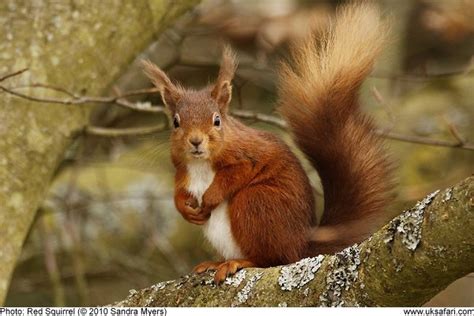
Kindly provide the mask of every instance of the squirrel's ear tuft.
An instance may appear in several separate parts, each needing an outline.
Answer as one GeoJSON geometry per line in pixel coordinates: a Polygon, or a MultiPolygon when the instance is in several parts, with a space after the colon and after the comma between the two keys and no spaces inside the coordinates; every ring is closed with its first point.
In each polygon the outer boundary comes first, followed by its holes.
{"type": "Polygon", "coordinates": [[[233,78],[238,65],[235,54],[230,47],[226,45],[224,48],[221,61],[220,68],[217,80],[217,83],[221,83],[225,81],[227,81],[231,82],[233,78]]]}
{"type": "Polygon", "coordinates": [[[165,73],[157,66],[149,60],[142,60],[142,66],[145,73],[151,80],[155,86],[159,89],[164,103],[172,112],[175,112],[177,102],[178,102],[181,96],[180,91],[171,81],[165,73]]]}
{"type": "Polygon", "coordinates": [[[211,95],[216,101],[219,105],[221,111],[225,110],[230,102],[231,98],[232,88],[230,83],[234,76],[237,67],[237,63],[235,54],[229,46],[225,46],[223,52],[219,73],[214,87],[212,91],[211,90],[211,95]]]}

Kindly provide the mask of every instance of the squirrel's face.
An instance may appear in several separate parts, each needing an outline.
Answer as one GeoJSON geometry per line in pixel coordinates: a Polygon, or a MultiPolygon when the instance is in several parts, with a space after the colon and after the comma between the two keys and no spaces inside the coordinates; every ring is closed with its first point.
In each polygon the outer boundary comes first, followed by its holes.
{"type": "Polygon", "coordinates": [[[188,161],[198,159],[209,159],[218,154],[223,144],[225,127],[225,113],[221,113],[221,110],[218,104],[212,97],[209,88],[201,91],[183,92],[179,101],[176,105],[175,110],[172,114],[172,132],[171,136],[173,156],[178,157],[182,160],[188,161]]]}
{"type": "Polygon", "coordinates": [[[187,90],[173,83],[164,72],[148,60],[143,62],[145,72],[155,85],[159,89],[164,103],[172,115],[173,128],[172,137],[172,155],[174,159],[188,161],[192,159],[211,159],[218,154],[223,145],[227,120],[226,115],[231,98],[232,87],[230,83],[234,75],[236,68],[235,54],[226,46],[223,53],[219,74],[215,84],[199,91],[187,90]]]}

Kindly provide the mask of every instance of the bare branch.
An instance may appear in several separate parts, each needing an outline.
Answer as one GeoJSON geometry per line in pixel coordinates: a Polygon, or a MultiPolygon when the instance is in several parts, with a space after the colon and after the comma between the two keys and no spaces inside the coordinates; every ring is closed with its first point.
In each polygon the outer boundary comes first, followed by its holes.
{"type": "MultiPolygon", "coordinates": [[[[115,104],[134,111],[152,113],[164,113],[165,109],[163,106],[140,102],[130,102],[126,98],[134,96],[154,94],[159,92],[157,88],[152,88],[135,90],[123,93],[116,91],[117,96],[105,97],[77,96],[71,92],[63,88],[44,84],[35,84],[30,87],[39,87],[63,92],[72,97],[68,99],[52,98],[46,98],[31,96],[15,91],[16,88],[8,88],[0,84],[0,90],[15,96],[32,101],[50,103],[69,105],[78,105],[92,103],[115,104]]],[[[377,130],[376,132],[379,136],[394,140],[425,145],[444,147],[457,148],[467,150],[474,150],[474,144],[465,142],[455,127],[450,126],[451,133],[456,137],[457,141],[438,140],[425,137],[395,133],[387,130],[377,130]]],[[[161,131],[167,127],[159,126],[124,130],[114,129],[107,130],[97,127],[88,127],[85,132],[101,136],[109,136],[114,137],[135,135],[143,135],[161,131]]],[[[250,119],[271,124],[283,129],[287,128],[286,122],[276,116],[237,109],[232,111],[233,115],[240,118],[250,119]]],[[[383,104],[386,104],[380,93],[375,89],[373,92],[376,99],[383,104]]],[[[7,78],[21,74],[25,69],[2,77],[7,78]]]]}
{"type": "Polygon", "coordinates": [[[233,109],[232,114],[233,115],[240,118],[257,120],[258,121],[268,123],[279,127],[285,129],[287,128],[287,125],[285,121],[275,116],[249,111],[243,110],[234,110],[233,109]]]}
{"type": "MultiPolygon", "coordinates": [[[[69,105],[79,105],[92,103],[115,104],[135,111],[142,112],[163,113],[165,109],[161,106],[154,106],[148,103],[133,103],[125,99],[134,96],[154,94],[159,92],[158,89],[154,88],[134,90],[123,94],[119,94],[115,96],[107,97],[78,96],[64,88],[42,83],[36,83],[31,85],[20,86],[13,88],[9,88],[3,85],[0,85],[0,90],[20,98],[36,102],[69,105]],[[44,97],[37,97],[14,91],[19,88],[42,88],[61,92],[66,94],[71,97],[68,99],[44,97]]],[[[25,69],[6,75],[0,81],[4,80],[23,73],[27,69],[25,69]]]]}
{"type": "Polygon", "coordinates": [[[465,144],[465,139],[462,137],[457,128],[448,118],[444,117],[444,121],[445,120],[447,125],[450,132],[453,136],[458,142],[459,146],[461,146],[465,144]]]}
{"type": "Polygon", "coordinates": [[[375,132],[381,136],[389,139],[406,142],[432,146],[457,148],[467,150],[474,150],[474,144],[468,143],[461,143],[458,141],[453,141],[437,140],[426,137],[409,135],[405,135],[392,132],[387,132],[379,130],[375,132]]]}
{"type": "Polygon", "coordinates": [[[0,82],[1,82],[12,77],[17,76],[27,71],[28,69],[29,68],[25,68],[20,70],[19,70],[12,73],[7,74],[1,77],[0,78],[0,82]]]}
{"type": "Polygon", "coordinates": [[[369,76],[373,78],[388,79],[394,79],[402,81],[425,81],[435,79],[441,79],[448,78],[456,76],[461,76],[469,74],[473,70],[474,66],[474,56],[472,56],[467,66],[461,69],[442,72],[432,73],[427,73],[425,70],[423,74],[394,74],[378,72],[369,76]]]}
{"type": "MultiPolygon", "coordinates": [[[[426,137],[407,135],[387,131],[383,130],[376,130],[375,133],[380,136],[389,139],[411,143],[415,143],[425,145],[456,148],[468,150],[474,150],[474,144],[456,141],[455,142],[451,141],[439,140],[433,139],[426,137]]],[[[233,115],[241,118],[252,119],[271,124],[281,128],[286,129],[287,125],[285,121],[281,119],[274,116],[251,112],[251,111],[238,110],[234,110],[232,113],[233,115]]]]}
{"type": "Polygon", "coordinates": [[[117,137],[130,136],[147,135],[163,131],[167,129],[167,124],[163,124],[159,125],[146,127],[128,128],[109,128],[93,126],[87,126],[85,130],[87,134],[106,137],[117,137]]]}
{"type": "Polygon", "coordinates": [[[390,122],[390,125],[383,129],[387,132],[391,131],[395,126],[396,119],[394,114],[390,105],[385,99],[383,96],[375,86],[373,86],[371,90],[372,94],[378,103],[383,106],[386,113],[390,122]]]}
{"type": "Polygon", "coordinates": [[[14,89],[29,88],[43,88],[45,89],[52,90],[63,93],[73,98],[77,98],[78,97],[67,90],[63,88],[50,85],[42,83],[31,83],[33,84],[25,85],[20,85],[15,87],[14,89]]]}

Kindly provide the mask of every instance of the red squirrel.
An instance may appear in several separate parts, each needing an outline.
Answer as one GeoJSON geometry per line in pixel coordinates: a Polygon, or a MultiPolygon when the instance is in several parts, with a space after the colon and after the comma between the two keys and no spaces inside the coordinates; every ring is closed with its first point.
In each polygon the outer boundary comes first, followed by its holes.
{"type": "Polygon", "coordinates": [[[196,274],[215,269],[215,282],[220,283],[240,269],[248,267],[266,267],[291,263],[308,256],[324,253],[333,253],[362,240],[370,234],[378,219],[384,216],[391,186],[391,164],[384,151],[382,141],[375,135],[372,120],[361,112],[358,101],[359,88],[367,75],[371,72],[375,59],[384,45],[384,39],[387,29],[376,8],[368,4],[352,4],[339,9],[335,19],[320,41],[313,37],[291,47],[292,61],[282,63],[279,72],[279,111],[287,122],[296,143],[319,173],[324,191],[324,213],[317,227],[313,191],[308,178],[299,161],[286,144],[272,134],[246,126],[231,116],[229,112],[232,90],[231,84],[236,68],[235,56],[229,48],[224,49],[219,75],[215,83],[199,90],[186,89],[172,82],[163,71],[149,61],[143,61],[144,71],[160,91],[163,101],[173,117],[171,145],[172,161],[176,169],[174,201],[177,209],[188,222],[203,226],[205,235],[224,260],[216,262],[203,262],[193,269],[196,274]]]}

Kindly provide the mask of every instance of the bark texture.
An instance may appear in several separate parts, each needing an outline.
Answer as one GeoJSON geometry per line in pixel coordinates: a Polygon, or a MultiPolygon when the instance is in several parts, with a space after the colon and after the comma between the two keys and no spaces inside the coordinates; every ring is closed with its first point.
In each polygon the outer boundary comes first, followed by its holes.
{"type": "MultiPolygon", "coordinates": [[[[0,24],[2,28],[0,35],[0,77],[27,66],[31,71],[2,83],[17,86],[40,82],[63,87],[73,92],[97,94],[103,93],[126,66],[152,41],[154,34],[162,30],[175,18],[195,4],[197,0],[170,1],[160,0],[135,1],[131,0],[117,1],[96,1],[92,0],[72,1],[37,0],[31,1],[5,0],[0,2],[0,24]]],[[[0,92],[0,263],[0,306],[4,300],[12,272],[35,213],[45,194],[54,171],[74,138],[88,121],[91,107],[77,107],[60,105],[32,103],[0,92]]],[[[45,97],[47,93],[36,90],[21,89],[25,93],[45,97]]]]}
{"type": "Polygon", "coordinates": [[[474,177],[471,176],[453,187],[432,193],[419,202],[412,208],[405,211],[361,244],[350,247],[335,255],[306,258],[292,265],[262,269],[246,269],[227,279],[224,285],[218,286],[213,285],[211,273],[200,275],[187,275],[177,280],[160,283],[139,291],[131,290],[128,298],[114,304],[118,306],[421,306],[455,280],[474,271],[474,184],[474,177]]]}

